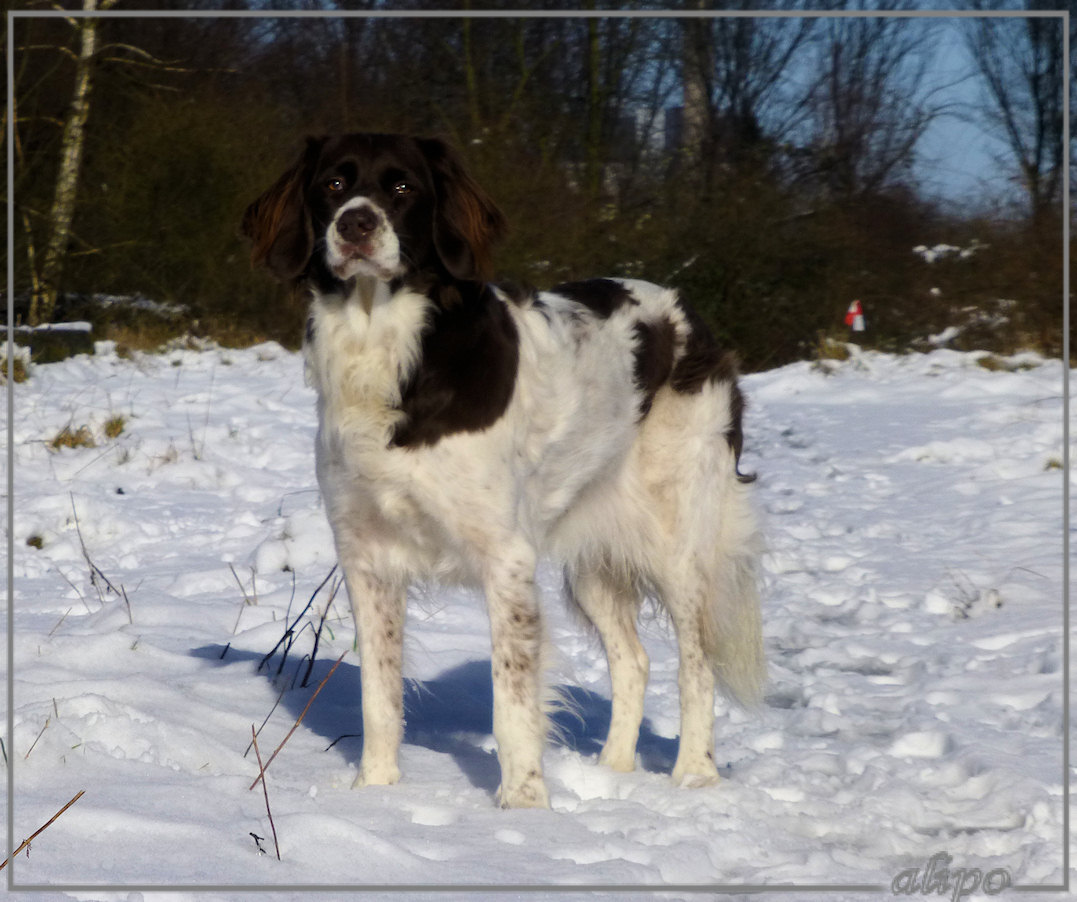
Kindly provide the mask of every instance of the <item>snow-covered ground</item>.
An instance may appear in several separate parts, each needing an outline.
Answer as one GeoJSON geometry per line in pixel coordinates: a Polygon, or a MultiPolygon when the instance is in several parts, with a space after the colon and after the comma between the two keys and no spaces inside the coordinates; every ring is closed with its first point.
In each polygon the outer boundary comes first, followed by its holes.
{"type": "Polygon", "coordinates": [[[352,790],[359,752],[359,667],[343,589],[330,606],[307,687],[300,686],[333,581],[318,593],[289,652],[258,668],[335,564],[313,477],[314,403],[298,356],[271,344],[244,350],[184,349],[122,360],[106,342],[95,355],[37,368],[15,389],[14,736],[5,753],[14,773],[14,842],[29,836],[80,790],[86,792],[12,863],[15,884],[83,887],[33,898],[134,899],[124,887],[194,885],[218,888],[198,898],[231,898],[227,885],[291,886],[279,898],[300,898],[304,884],[678,886],[666,898],[698,898],[691,886],[829,885],[825,898],[854,899],[927,862],[939,852],[951,856],[950,868],[1018,885],[1057,884],[1063,880],[1062,641],[1062,364],[1030,356],[1009,359],[1013,371],[983,368],[977,355],[943,351],[900,357],[863,353],[824,369],[804,362],[747,378],[746,470],[754,471],[768,539],[764,609],[771,684],[763,708],[744,712],[719,701],[717,748],[724,780],[714,788],[678,789],[669,780],[678,731],[675,648],[660,617],[645,616],[642,628],[653,666],[636,773],[612,773],[596,762],[609,712],[609,687],[599,647],[562,609],[554,570],[543,570],[550,636],[559,656],[554,680],[577,703],[546,755],[551,811],[501,811],[493,803],[498,773],[492,737],[488,631],[480,597],[433,587],[415,594],[409,611],[407,731],[399,786],[352,790]],[[277,862],[262,789],[248,790],[257,770],[250,729],[257,726],[263,759],[277,747],[339,655],[344,658],[268,771],[268,793],[282,857],[277,862]],[[95,446],[51,449],[57,434],[84,426],[95,446]]]}

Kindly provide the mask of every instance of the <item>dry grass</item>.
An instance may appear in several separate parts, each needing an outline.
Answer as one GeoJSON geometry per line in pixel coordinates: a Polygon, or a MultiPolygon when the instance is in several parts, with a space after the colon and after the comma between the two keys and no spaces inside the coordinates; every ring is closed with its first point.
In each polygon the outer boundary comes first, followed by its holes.
{"type": "Polygon", "coordinates": [[[63,448],[93,448],[97,446],[89,426],[83,425],[74,430],[69,424],[63,428],[48,444],[53,451],[63,448]]]}
{"type": "Polygon", "coordinates": [[[95,325],[96,334],[100,340],[110,340],[115,342],[115,353],[122,359],[128,359],[136,352],[156,352],[165,344],[183,333],[184,328],[149,317],[143,320],[113,325],[102,323],[95,325]]]}
{"type": "Polygon", "coordinates": [[[844,361],[850,359],[851,353],[847,342],[833,337],[825,332],[820,332],[814,352],[815,360],[827,360],[844,361]]]}
{"type": "Polygon", "coordinates": [[[1026,362],[1015,362],[991,353],[979,357],[976,361],[978,366],[992,372],[1014,372],[1030,370],[1035,368],[1037,364],[1026,362]]]}
{"type": "MultiPolygon", "coordinates": [[[[75,428],[71,423],[62,428],[47,444],[51,450],[57,451],[63,448],[97,448],[98,443],[90,426],[85,424],[75,428]]],[[[104,437],[111,442],[117,439],[126,431],[127,417],[120,414],[110,416],[101,428],[104,437]]]]}
{"type": "Polygon", "coordinates": [[[119,437],[124,431],[126,424],[126,417],[122,415],[114,415],[107,420],[104,425],[104,434],[108,439],[113,440],[119,437]]]}
{"type": "MultiPolygon", "coordinates": [[[[16,356],[13,360],[13,379],[15,383],[21,383],[26,381],[29,375],[25,361],[20,357],[16,356]]],[[[6,356],[0,356],[0,385],[6,384],[8,377],[8,361],[6,356]]]]}

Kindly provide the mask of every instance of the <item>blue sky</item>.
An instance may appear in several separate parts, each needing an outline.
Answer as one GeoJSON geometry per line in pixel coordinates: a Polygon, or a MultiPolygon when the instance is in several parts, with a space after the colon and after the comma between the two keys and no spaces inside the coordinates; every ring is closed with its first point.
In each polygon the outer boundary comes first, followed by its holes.
{"type": "Polygon", "coordinates": [[[939,20],[939,41],[933,75],[939,84],[947,86],[941,97],[951,109],[932,124],[918,148],[919,164],[917,174],[926,193],[964,206],[971,205],[975,208],[999,198],[1018,199],[1019,195],[1014,179],[1013,165],[1006,144],[976,121],[976,111],[982,101],[981,84],[973,74],[973,64],[959,31],[963,24],[958,19],[939,20]]]}

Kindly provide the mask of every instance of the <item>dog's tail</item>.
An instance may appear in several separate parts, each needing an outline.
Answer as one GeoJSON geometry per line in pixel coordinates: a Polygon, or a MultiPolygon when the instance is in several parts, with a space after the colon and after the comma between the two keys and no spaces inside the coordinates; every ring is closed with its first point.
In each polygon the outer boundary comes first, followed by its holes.
{"type": "Polygon", "coordinates": [[[713,666],[720,691],[744,707],[758,704],[762,698],[766,677],[766,671],[762,637],[759,589],[758,556],[761,550],[761,539],[744,485],[738,483],[730,486],[722,504],[722,534],[716,564],[715,592],[708,617],[704,618],[703,646],[713,666]]]}
{"type": "Polygon", "coordinates": [[[761,623],[758,561],[763,549],[762,535],[752,497],[751,480],[739,474],[737,468],[738,448],[727,447],[722,449],[718,466],[716,510],[707,518],[712,545],[706,567],[712,568],[706,583],[711,587],[711,595],[701,631],[703,647],[714,669],[719,689],[738,704],[750,706],[761,702],[766,676],[761,623]]]}
{"type": "Polygon", "coordinates": [[[654,529],[668,537],[668,543],[653,543],[646,571],[654,575],[659,598],[672,615],[677,629],[695,633],[723,694],[746,707],[759,702],[763,694],[765,671],[760,610],[758,559],[762,549],[761,533],[752,499],[752,478],[737,471],[741,441],[740,416],[743,403],[732,374],[721,373],[707,378],[695,391],[659,391],[643,424],[645,449],[643,468],[653,500],[649,506],[663,521],[654,529]]]}

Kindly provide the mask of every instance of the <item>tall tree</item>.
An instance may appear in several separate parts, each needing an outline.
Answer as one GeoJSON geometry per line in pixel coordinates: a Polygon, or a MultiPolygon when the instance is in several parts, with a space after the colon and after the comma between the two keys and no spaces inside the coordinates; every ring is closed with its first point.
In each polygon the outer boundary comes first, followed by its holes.
{"type": "Polygon", "coordinates": [[[82,18],[67,20],[78,30],[79,44],[76,56],[74,84],[71,102],[64,123],[62,151],[48,223],[49,231],[36,287],[29,311],[30,324],[36,324],[50,320],[56,305],[59,282],[73,221],[86,139],[86,125],[90,113],[95,55],[97,51],[98,19],[91,13],[112,8],[117,0],[83,0],[83,11],[90,14],[82,18]]]}
{"type": "MultiPolygon", "coordinates": [[[[809,91],[808,175],[835,199],[852,198],[875,192],[908,178],[915,159],[916,147],[931,122],[939,115],[941,107],[932,98],[935,87],[928,78],[934,52],[933,31],[920,21],[889,17],[826,18],[820,27],[811,64],[816,74],[809,91]]],[[[907,0],[884,0],[874,8],[888,11],[913,8],[907,0]]]]}
{"type": "MultiPolygon", "coordinates": [[[[1063,21],[1060,16],[1040,17],[1032,15],[1018,18],[973,18],[967,20],[966,40],[983,88],[980,115],[986,126],[1003,140],[1020,175],[1020,182],[1027,198],[1029,216],[1034,224],[1043,223],[1057,214],[1065,162],[1063,129],[1065,64],[1063,49],[1063,21]]],[[[1032,12],[1058,9],[1058,4],[1042,0],[1028,0],[1023,9],[1032,12]]],[[[1013,8],[990,0],[973,0],[973,8],[979,10],[1013,8]]]]}
{"type": "MultiPolygon", "coordinates": [[[[726,163],[738,167],[764,154],[764,146],[784,139],[802,104],[789,89],[794,59],[804,48],[815,23],[811,18],[731,17],[718,15],[714,18],[686,19],[681,22],[679,38],[683,43],[681,59],[684,100],[683,147],[691,159],[700,164],[705,183],[712,181],[716,167],[726,163]]],[[[762,8],[757,0],[736,0],[729,9],[748,11],[762,8]]],[[[777,7],[788,12],[809,8],[802,0],[782,0],[777,7]]]]}

